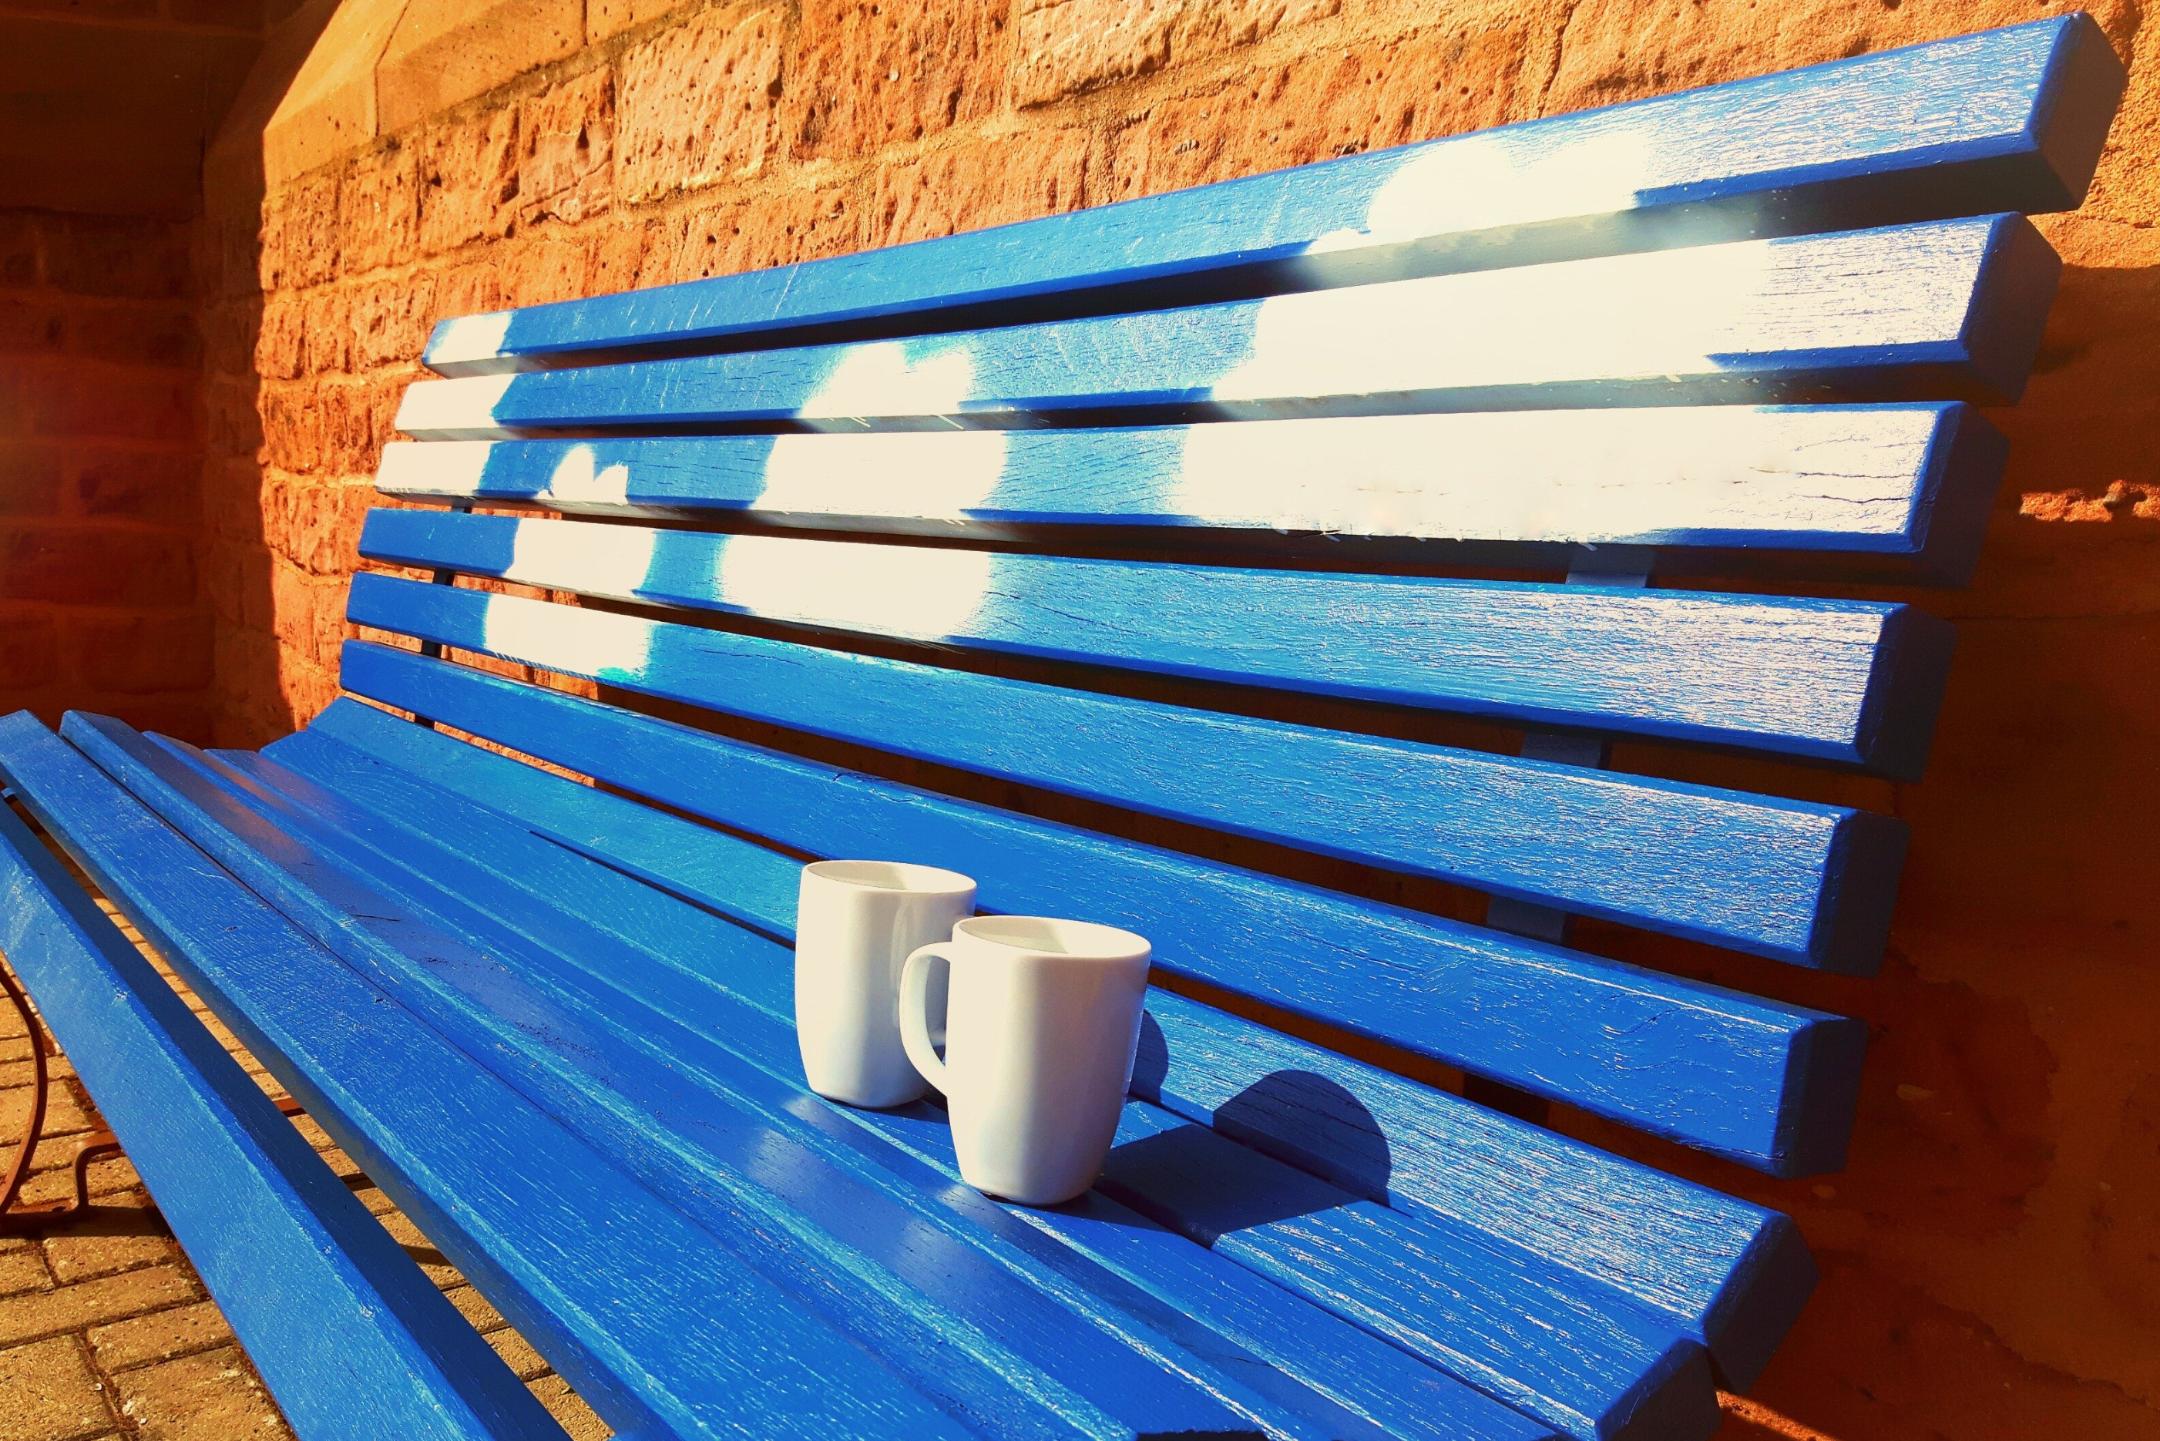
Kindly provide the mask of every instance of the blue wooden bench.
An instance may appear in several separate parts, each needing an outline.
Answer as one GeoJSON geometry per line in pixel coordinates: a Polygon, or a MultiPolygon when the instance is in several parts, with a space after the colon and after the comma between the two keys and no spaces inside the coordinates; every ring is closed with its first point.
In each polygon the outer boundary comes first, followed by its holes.
{"type": "Polygon", "coordinates": [[[1787,1218],[1570,1137],[1587,1118],[1787,1178],[1840,1165],[1857,1091],[1861,1024],[1569,947],[1571,916],[1803,967],[1866,974],[1883,952],[1905,832],[1866,810],[1608,769],[1611,740],[1651,771],[1695,746],[1816,767],[1731,770],[1820,795],[1826,774],[1919,775],[1951,647],[1948,627],[1908,603],[1820,596],[1857,582],[1958,583],[1972,568],[2004,448],[1973,404],[2014,400],[2033,360],[2058,261],[2021,213],[2079,204],[2123,80],[2096,25],[2075,17],[889,250],[444,324],[405,400],[351,593],[343,700],[263,752],[203,751],[96,716],[0,721],[0,775],[45,837],[0,806],[0,942],[303,1436],[557,1437],[558,1430],[97,909],[47,845],[70,855],[321,1124],[617,1429],[648,1441],[729,1436],[1700,1438],[1766,1363],[1811,1288],[1811,1261],[1787,1218]],[[1097,1192],[1057,1211],[1006,1208],[960,1186],[939,1111],[847,1112],[801,1090],[789,1021],[793,882],[803,856],[897,857],[967,870],[990,910],[1084,915],[1152,936],[1160,974],[1119,1147],[1097,1192]]]}

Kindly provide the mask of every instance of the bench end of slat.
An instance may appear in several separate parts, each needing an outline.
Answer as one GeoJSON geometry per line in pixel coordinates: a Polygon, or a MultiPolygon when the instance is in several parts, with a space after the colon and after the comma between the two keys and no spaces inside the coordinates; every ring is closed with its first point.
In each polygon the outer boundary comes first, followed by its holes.
{"type": "Polygon", "coordinates": [[[2021,397],[2036,358],[2042,334],[2059,282],[2063,262],[2052,246],[2023,214],[1995,216],[1974,288],[1961,339],[1981,399],[2012,404],[2021,397]]]}
{"type": "Polygon", "coordinates": [[[1862,758],[1870,768],[1895,780],[1916,781],[1924,773],[1945,691],[1956,633],[1951,623],[1911,606],[1900,606],[1885,618],[1882,636],[1862,706],[1862,758]]]}
{"type": "Polygon", "coordinates": [[[1867,1029],[1860,1019],[1826,1015],[1797,1035],[1788,1056],[1787,1093],[1790,1099],[1782,1117],[1775,1152],[1765,1169],[1770,1175],[1786,1179],[1826,1173],[1843,1168],[1856,1110],[1867,1029]]]}
{"type": "Polygon", "coordinates": [[[1772,1214],[1738,1263],[1704,1320],[1704,1335],[1719,1381],[1730,1390],[1743,1391],[1752,1386],[1800,1315],[1817,1282],[1819,1271],[1796,1225],[1783,1214],[1772,1214]]]}
{"type": "Polygon", "coordinates": [[[1918,580],[1935,585],[1959,587],[1969,584],[1976,569],[1990,515],[2004,475],[2008,451],[2007,438],[1984,415],[1967,404],[1954,403],[1940,410],[1921,488],[1915,551],[1919,558],[1918,580]]]}
{"type": "Polygon", "coordinates": [[[2098,22],[2085,12],[2062,16],[2048,68],[2045,98],[2034,121],[2035,145],[2059,193],[2035,197],[2034,212],[2077,209],[2084,200],[2128,81],[2127,71],[2098,22]]]}

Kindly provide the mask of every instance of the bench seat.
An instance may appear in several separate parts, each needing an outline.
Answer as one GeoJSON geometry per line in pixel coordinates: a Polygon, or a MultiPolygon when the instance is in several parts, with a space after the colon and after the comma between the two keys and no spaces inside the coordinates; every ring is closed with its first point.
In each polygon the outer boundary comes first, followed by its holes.
{"type": "Polygon", "coordinates": [[[2094,23],[2080,16],[776,272],[445,322],[402,406],[349,596],[342,699],[260,752],[201,748],[96,716],[1,719],[0,940],[302,1436],[561,1434],[61,866],[70,857],[323,1127],[621,1435],[1448,1438],[1700,1441],[1796,1321],[1815,1271],[1788,1218],[1638,1159],[1672,1143],[1774,1178],[1835,1170],[1852,1130],[1863,1024],[1571,944],[1571,918],[1796,967],[1865,976],[1881,963],[1907,837],[1897,819],[1839,799],[1921,775],[1953,645],[1949,627],[1900,591],[1969,575],[2005,454],[1978,404],[2013,401],[2032,362],[2058,262],[2023,214],[2079,203],[2122,82],[2094,23]],[[795,882],[806,856],[906,858],[974,875],[985,910],[1087,916],[1149,935],[1159,967],[1116,1148],[1096,1189],[1063,1208],[1007,1207],[961,1185],[941,1109],[847,1110],[803,1090],[791,1021],[795,882]],[[1745,759],[1746,787],[1667,778],[1697,749],[1745,759]]]}

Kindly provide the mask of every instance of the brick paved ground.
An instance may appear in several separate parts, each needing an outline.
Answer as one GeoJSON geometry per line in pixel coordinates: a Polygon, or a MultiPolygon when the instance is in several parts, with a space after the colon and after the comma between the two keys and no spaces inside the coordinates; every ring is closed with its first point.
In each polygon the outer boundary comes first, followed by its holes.
{"type": "MultiPolygon", "coordinates": [[[[248,1441],[292,1435],[223,1318],[124,1159],[112,1159],[91,1167],[93,1213],[34,1237],[0,1237],[0,1441],[248,1441]]],[[[304,1117],[294,1123],[578,1441],[597,1441],[610,1431],[464,1278],[313,1123],[304,1117]]],[[[65,1194],[64,1168],[75,1139],[101,1123],[64,1055],[53,1058],[47,1129],[23,1197],[35,1202],[65,1194]]],[[[30,1041],[11,1009],[0,1002],[0,1168],[8,1164],[30,1102],[30,1041]]],[[[281,1097],[282,1089],[189,994],[188,1001],[268,1093],[281,1097]]]]}

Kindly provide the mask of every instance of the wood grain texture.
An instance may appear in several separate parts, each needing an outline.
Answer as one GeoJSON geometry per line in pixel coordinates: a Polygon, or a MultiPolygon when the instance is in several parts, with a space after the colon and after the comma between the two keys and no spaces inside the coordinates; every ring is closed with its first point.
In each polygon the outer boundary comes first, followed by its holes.
{"type": "Polygon", "coordinates": [[[661,1428],[681,1437],[739,1436],[746,1425],[765,1435],[825,1438],[837,1434],[970,1435],[956,1421],[898,1381],[875,1354],[859,1349],[546,1117],[281,916],[70,749],[49,745],[8,762],[26,789],[45,793],[59,837],[205,999],[338,1142],[612,1424],[661,1428]]]}
{"type": "Polygon", "coordinates": [[[2061,263],[2026,219],[2000,215],[1866,231],[1749,241],[933,336],[417,382],[403,395],[396,426],[419,439],[492,438],[528,433],[738,425],[822,430],[1023,426],[1061,419],[1139,413],[1161,418],[1259,419],[1280,416],[1829,399],[2016,399],[2030,367],[2061,263]]]}
{"type": "Polygon", "coordinates": [[[356,643],[347,649],[346,687],[679,806],[819,854],[900,854],[962,869],[984,884],[985,903],[1012,912],[1086,915],[1137,929],[1155,941],[1157,964],[1758,1166],[1784,1173],[1835,1161],[1849,1124],[1862,1034],[1854,1023],[1182,855],[860,777],[400,652],[356,643]]]}
{"type": "Polygon", "coordinates": [[[1968,576],[2004,459],[2000,434],[1969,407],[1956,403],[1900,406],[1706,407],[1436,414],[1247,422],[1233,425],[799,435],[649,436],[567,440],[392,442],[384,449],[377,489],[404,498],[488,503],[529,502],[568,512],[712,520],[754,518],[791,526],[1019,538],[1062,528],[1110,528],[1183,542],[1222,541],[1224,531],[1460,542],[1526,559],[1578,544],[1657,546],[1662,570],[1705,550],[1698,564],[1736,566],[1765,554],[1881,560],[1885,568],[1953,582],[1968,576]]]}
{"type": "MultiPolygon", "coordinates": [[[[864,1135],[850,1112],[817,1104],[802,1093],[792,1030],[790,960],[785,947],[728,924],[484,811],[431,792],[428,824],[361,805],[266,758],[218,755],[202,774],[364,875],[387,895],[436,919],[491,955],[517,958],[516,977],[471,994],[484,1010],[522,1017],[521,1031],[565,1005],[607,1037],[570,1051],[586,1082],[633,1095],[643,1119],[681,1114],[650,1103],[678,1075],[731,1097],[757,1136],[749,1180],[779,1190],[790,1217],[909,1235],[907,1277],[934,1302],[955,1308],[954,1288],[973,1288],[982,1320],[1004,1345],[1025,1350],[1038,1332],[1067,1374],[1086,1354],[1085,1337],[1065,1334],[1091,1320],[1135,1332],[1156,1362],[1199,1377],[1226,1398],[1246,1392],[1252,1361],[1232,1365],[1222,1336],[1193,1332],[1188,1312],[1141,1301],[1113,1278],[1041,1239],[1017,1214],[950,1185],[950,1165],[931,1173],[864,1135]],[[1010,1301],[990,1308],[998,1288],[938,1251],[944,1238],[989,1255],[1051,1294],[1053,1310],[1010,1301]],[[794,1143],[880,1189],[884,1205],[784,1160],[794,1143]]],[[[1600,1387],[1624,1398],[1618,1410],[1656,1409],[1664,1390],[1684,1384],[1689,1347],[1674,1348],[1671,1332],[1622,1297],[1527,1262],[1519,1274],[1464,1258],[1456,1246],[1437,1267],[1432,1291],[1405,1308],[1448,1330],[1448,1344],[1421,1348],[1444,1362],[1485,1342],[1503,1357],[1518,1349],[1502,1339],[1525,1325],[1565,1333],[1611,1370],[1600,1387]]],[[[1496,1418],[1470,1395],[1379,1366],[1424,1394],[1433,1409],[1416,1432],[1487,1434],[1496,1418]]],[[[730,1123],[705,1106],[685,1142],[651,1136],[651,1118],[622,1136],[636,1165],[654,1145],[691,1144],[710,1175],[717,1137],[730,1123]]],[[[1267,1418],[1283,1434],[1343,1434],[1345,1418],[1306,1395],[1276,1393],[1297,1415],[1267,1418]]],[[[1388,1273],[1399,1245],[1359,1246],[1352,1237],[1343,1267],[1359,1278],[1388,1273]]],[[[1309,1329],[1332,1335],[1324,1319],[1308,1314],[1269,1338],[1268,1352],[1296,1351],[1309,1329]]],[[[1380,1216],[1369,1230],[1408,1243],[1419,1224],[1380,1216]]],[[[1558,1382],[1510,1383],[1524,1397],[1583,1395],[1558,1382]]],[[[1329,1304],[1335,1294],[1306,1280],[1287,1289],[1329,1304]]],[[[1115,1379],[1097,1363],[1083,1388],[1098,1393],[1115,1379]]],[[[1266,1186],[1245,1189],[1245,1204],[1267,1204],[1266,1186]]],[[[1165,1232],[1152,1249],[1190,1245],[1165,1232]]],[[[1569,1411],[1577,1428],[1592,1429],[1592,1417],[1569,1411]]],[[[1309,1375],[1310,1357],[1290,1364],[1309,1375]]]]}
{"type": "MultiPolygon", "coordinates": [[[[1707,1344],[1728,1376],[1750,1375],[1808,1283],[1805,1256],[1784,1219],[1634,1165],[1158,989],[1136,1079],[1142,1094],[1364,1198],[1479,1233],[1633,1298],[1707,1344]]],[[[396,826],[424,832],[435,817],[468,808],[464,825],[490,825],[482,844],[464,847],[504,883],[547,899],[645,880],[761,930],[784,936],[793,928],[795,864],[766,848],[535,770],[352,702],[339,702],[309,731],[278,743],[266,757],[396,826]],[[617,880],[585,876],[572,887],[572,854],[589,856],[617,880]],[[531,834],[555,843],[538,850],[531,834]]],[[[642,924],[640,908],[613,902],[582,907],[585,915],[623,940],[668,954],[676,919],[642,924]]],[[[777,1015],[787,1010],[786,973],[752,968],[729,979],[777,1015]]],[[[233,755],[234,767],[261,769],[233,755]]]]}
{"type": "Polygon", "coordinates": [[[883,333],[1039,315],[1505,265],[1733,238],[1997,211],[2071,209],[2084,195],[2124,78],[2098,25],[2074,15],[1732,83],[910,245],[717,279],[444,322],[428,345],[427,363],[446,375],[525,369],[688,344],[716,347],[808,335],[883,333]]]}
{"type": "Polygon", "coordinates": [[[738,930],[715,921],[662,957],[627,954],[619,944],[574,945],[590,931],[560,909],[546,912],[551,941],[536,942],[492,919],[515,895],[469,900],[477,870],[451,846],[397,845],[403,864],[385,868],[363,815],[322,792],[306,808],[278,802],[180,745],[157,746],[111,722],[83,742],[195,841],[275,901],[321,941],[566,1127],[940,1402],[998,1435],[1129,1437],[1183,1432],[1320,1437],[1339,1431],[1340,1415],[1321,1423],[1245,1386],[1216,1338],[1173,1318],[1183,1335],[1121,1311],[1113,1287],[1032,1264],[1010,1241],[1033,1233],[999,1206],[971,1194],[942,1196],[931,1186],[897,1184],[816,1126],[791,1124],[788,1111],[826,1114],[799,1086],[754,1080],[707,1037],[737,1024],[709,976],[727,974],[738,930]],[[409,864],[422,849],[429,855],[426,878],[409,864]]]}
{"type": "MultiPolygon", "coordinates": [[[[300,1435],[365,1441],[392,1435],[560,1441],[564,1433],[138,951],[8,807],[0,804],[0,951],[36,997],[40,1015],[62,1046],[259,1370],[300,1435]]],[[[0,773],[34,815],[90,826],[96,781],[60,751],[61,743],[24,711],[0,721],[0,773]]]]}
{"type": "MultiPolygon", "coordinates": [[[[497,577],[596,596],[1223,683],[1457,712],[1530,725],[1612,731],[1835,761],[1910,776],[1922,769],[1950,649],[1949,627],[1909,605],[1882,602],[1203,567],[757,536],[718,536],[577,522],[376,510],[360,543],[368,558],[497,577]]],[[[698,629],[359,573],[349,589],[352,621],[638,688],[673,685],[711,644],[698,629]]]]}
{"type": "MultiPolygon", "coordinates": [[[[1880,893],[1843,884],[1848,871],[1896,872],[1904,839],[1898,822],[1866,813],[1176,707],[726,633],[659,631],[640,619],[592,624],[587,639],[617,630],[621,655],[643,655],[640,667],[607,672],[611,683],[737,715],[1363,863],[1443,877],[1476,888],[1815,966],[1866,972],[1879,962],[1888,911],[1849,917],[1839,903],[1880,893]]],[[[516,659],[557,668],[586,652],[567,635],[518,647],[516,659]]],[[[494,607],[464,591],[446,597],[449,608],[494,607]]],[[[375,605],[361,613],[379,621],[400,613],[375,605]]],[[[553,635],[563,627],[535,622],[530,632],[553,635]]]]}

